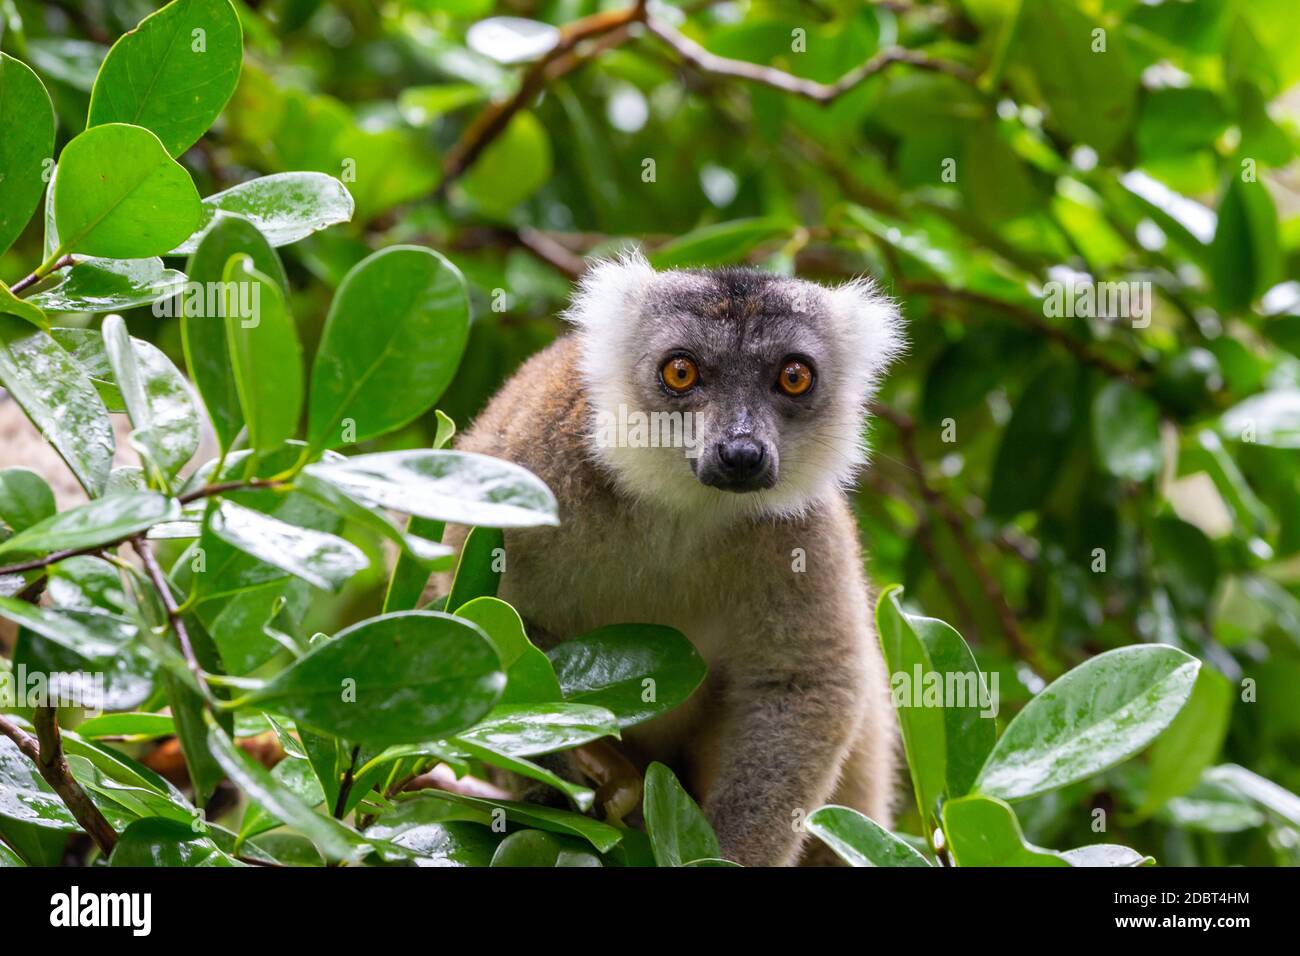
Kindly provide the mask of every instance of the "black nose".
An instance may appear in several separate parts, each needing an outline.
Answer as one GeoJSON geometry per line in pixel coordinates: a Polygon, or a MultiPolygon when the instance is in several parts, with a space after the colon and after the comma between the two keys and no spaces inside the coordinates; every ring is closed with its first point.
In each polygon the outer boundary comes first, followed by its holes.
{"type": "Polygon", "coordinates": [[[718,447],[718,456],[723,470],[731,480],[742,481],[755,477],[761,472],[765,464],[765,451],[763,445],[750,437],[740,437],[723,440],[718,447]]]}

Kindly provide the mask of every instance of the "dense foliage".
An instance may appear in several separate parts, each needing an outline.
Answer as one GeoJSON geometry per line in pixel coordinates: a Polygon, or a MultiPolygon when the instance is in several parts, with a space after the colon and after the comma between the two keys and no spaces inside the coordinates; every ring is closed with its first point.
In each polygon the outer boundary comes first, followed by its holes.
{"type": "Polygon", "coordinates": [[[961,0],[929,3],[617,3],[466,0],[177,0],[173,3],[0,1],[0,383],[77,478],[80,500],[56,500],[51,477],[17,465],[0,470],[0,615],[20,628],[0,668],[0,866],[110,856],[111,863],[717,864],[718,842],[668,767],[650,766],[638,814],[611,780],[598,790],[560,779],[536,757],[609,738],[682,702],[704,677],[703,662],[679,633],[634,622],[590,633],[544,656],[496,592],[503,530],[555,522],[551,492],[526,470],[444,447],[520,362],[563,330],[556,316],[585,260],[637,240],[658,267],[743,263],[832,282],[867,272],[902,302],[912,347],[873,410],[874,463],[855,496],[889,671],[917,680],[973,673],[998,706],[898,706],[915,803],[890,831],[846,808],[808,808],[804,825],[849,862],[885,865],[1300,863],[1300,422],[1300,252],[1294,86],[1300,79],[1300,17],[1289,0],[961,0]],[[26,675],[56,675],[61,694],[103,691],[101,716],[12,697],[26,675]],[[503,799],[482,781],[497,767],[562,793],[569,810],[503,799]],[[445,521],[475,526],[457,564],[440,540],[445,521]],[[114,421],[125,416],[137,465],[115,461],[114,421]],[[450,572],[450,593],[420,608],[431,573],[450,572]]]}

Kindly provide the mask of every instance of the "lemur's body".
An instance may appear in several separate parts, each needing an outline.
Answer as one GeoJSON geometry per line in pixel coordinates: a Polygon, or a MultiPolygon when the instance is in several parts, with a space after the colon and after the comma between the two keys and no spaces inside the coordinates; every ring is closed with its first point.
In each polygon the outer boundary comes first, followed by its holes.
{"type": "Polygon", "coordinates": [[[709,665],[709,678],[687,704],[625,734],[640,756],[672,765],[709,814],[726,857],[748,865],[790,864],[800,859],[802,817],[827,802],[850,805],[888,826],[894,767],[894,721],[883,663],[874,636],[854,517],[839,487],[858,448],[862,408],[878,370],[897,347],[892,308],[861,285],[836,292],[753,273],[653,274],[639,258],[602,265],[586,282],[569,316],[580,329],[534,357],[509,381],[457,446],[514,461],[539,474],[557,494],[560,527],[508,531],[500,596],[520,610],[535,641],[544,646],[606,624],[633,622],[672,625],[691,639],[709,665]],[[736,478],[705,451],[690,465],[680,448],[596,448],[592,433],[597,412],[621,403],[640,410],[683,410],[677,394],[637,386],[646,362],[654,369],[675,349],[708,356],[710,334],[725,359],[700,358],[701,387],[717,381],[716,391],[687,403],[702,420],[703,442],[746,441],[771,445],[762,474],[745,474],[746,493],[710,487],[736,478]],[[722,402],[724,377],[748,377],[747,355],[757,371],[794,349],[784,338],[789,323],[805,327],[797,352],[814,355],[826,393],[812,409],[775,400],[777,422],[741,381],[731,381],[722,402]],[[806,332],[835,309],[851,313],[833,319],[874,324],[857,337],[837,331],[806,332]],[[816,296],[808,315],[788,315],[790,293],[816,296]],[[850,376],[836,365],[858,361],[868,371],[850,376]],[[855,314],[870,306],[881,314],[855,314]]]}

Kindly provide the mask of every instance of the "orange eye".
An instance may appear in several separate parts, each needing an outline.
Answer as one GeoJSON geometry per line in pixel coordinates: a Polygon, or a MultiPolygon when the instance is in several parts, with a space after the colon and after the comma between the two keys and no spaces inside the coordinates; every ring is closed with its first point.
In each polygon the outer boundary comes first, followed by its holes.
{"type": "Polygon", "coordinates": [[[670,390],[679,393],[684,393],[694,386],[698,380],[698,369],[694,362],[688,357],[679,355],[669,359],[661,368],[661,376],[664,383],[670,390]]]}
{"type": "Polygon", "coordinates": [[[781,370],[777,383],[780,390],[785,394],[792,397],[798,397],[808,392],[812,387],[814,378],[812,368],[797,359],[787,359],[781,370]]]}

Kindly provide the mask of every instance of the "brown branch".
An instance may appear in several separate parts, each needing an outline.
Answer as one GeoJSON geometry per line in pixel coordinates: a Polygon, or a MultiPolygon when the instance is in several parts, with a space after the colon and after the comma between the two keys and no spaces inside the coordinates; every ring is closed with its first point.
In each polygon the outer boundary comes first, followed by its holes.
{"type": "Polygon", "coordinates": [[[561,27],[558,42],[525,71],[518,90],[510,99],[491,104],[471,123],[460,139],[448,152],[443,163],[443,175],[435,195],[444,196],[449,185],[463,175],[482,153],[505,129],[513,117],[532,102],[548,81],[557,78],[583,62],[584,58],[566,56],[584,41],[599,38],[645,20],[646,0],[638,0],[633,5],[622,10],[598,12],[561,27]]]}
{"type": "Polygon", "coordinates": [[[169,625],[176,635],[182,653],[190,670],[196,679],[200,693],[206,698],[209,694],[205,672],[198,660],[189,637],[188,631],[171,590],[171,586],[156,559],[151,546],[142,534],[131,539],[133,548],[139,556],[165,608],[169,625]]]}
{"type": "Polygon", "coordinates": [[[981,306],[1013,317],[1021,323],[1055,342],[1083,363],[1094,366],[1112,377],[1132,382],[1140,387],[1145,383],[1146,375],[1144,369],[1124,367],[1061,328],[1054,325],[1032,310],[973,290],[952,288],[940,282],[900,279],[898,284],[899,292],[965,302],[981,306]]]}
{"type": "Polygon", "coordinates": [[[926,480],[923,461],[916,446],[915,437],[915,422],[909,415],[874,401],[871,408],[872,413],[892,423],[899,433],[900,443],[909,468],[913,473],[926,506],[937,514],[949,527],[956,545],[977,579],[985,597],[996,613],[1007,640],[1026,664],[1042,678],[1048,672],[1035,649],[1026,637],[1017,618],[996,579],[986,566],[962,518],[941,493],[926,480]]]}
{"type": "Polygon", "coordinates": [[[830,85],[799,77],[778,69],[745,61],[726,58],[714,54],[668,25],[651,19],[646,21],[648,31],[673,48],[684,61],[703,73],[734,78],[756,83],[827,105],[894,64],[903,63],[921,69],[950,75],[968,82],[974,82],[972,74],[961,64],[933,58],[919,51],[898,47],[883,50],[830,85]]]}
{"type": "Polygon", "coordinates": [[[273,489],[283,487],[288,483],[282,480],[260,479],[251,479],[247,480],[234,480],[211,484],[177,496],[177,501],[184,505],[208,497],[235,491],[263,489],[273,489]]]}
{"type": "Polygon", "coordinates": [[[38,736],[34,737],[0,715],[0,733],[12,740],[21,752],[34,762],[42,777],[68,808],[79,825],[91,838],[106,856],[112,853],[118,838],[115,830],[73,777],[63,752],[56,712],[52,707],[38,707],[34,715],[34,723],[38,736]]]}
{"type": "Polygon", "coordinates": [[[351,752],[350,761],[342,780],[333,811],[333,816],[338,819],[342,819],[355,781],[355,772],[360,752],[360,745],[354,745],[351,752]]]}
{"type": "Polygon", "coordinates": [[[20,292],[34,285],[53,272],[69,266],[75,265],[76,261],[71,254],[67,254],[54,262],[51,267],[43,271],[39,268],[10,286],[10,291],[16,295],[20,292]]]}

